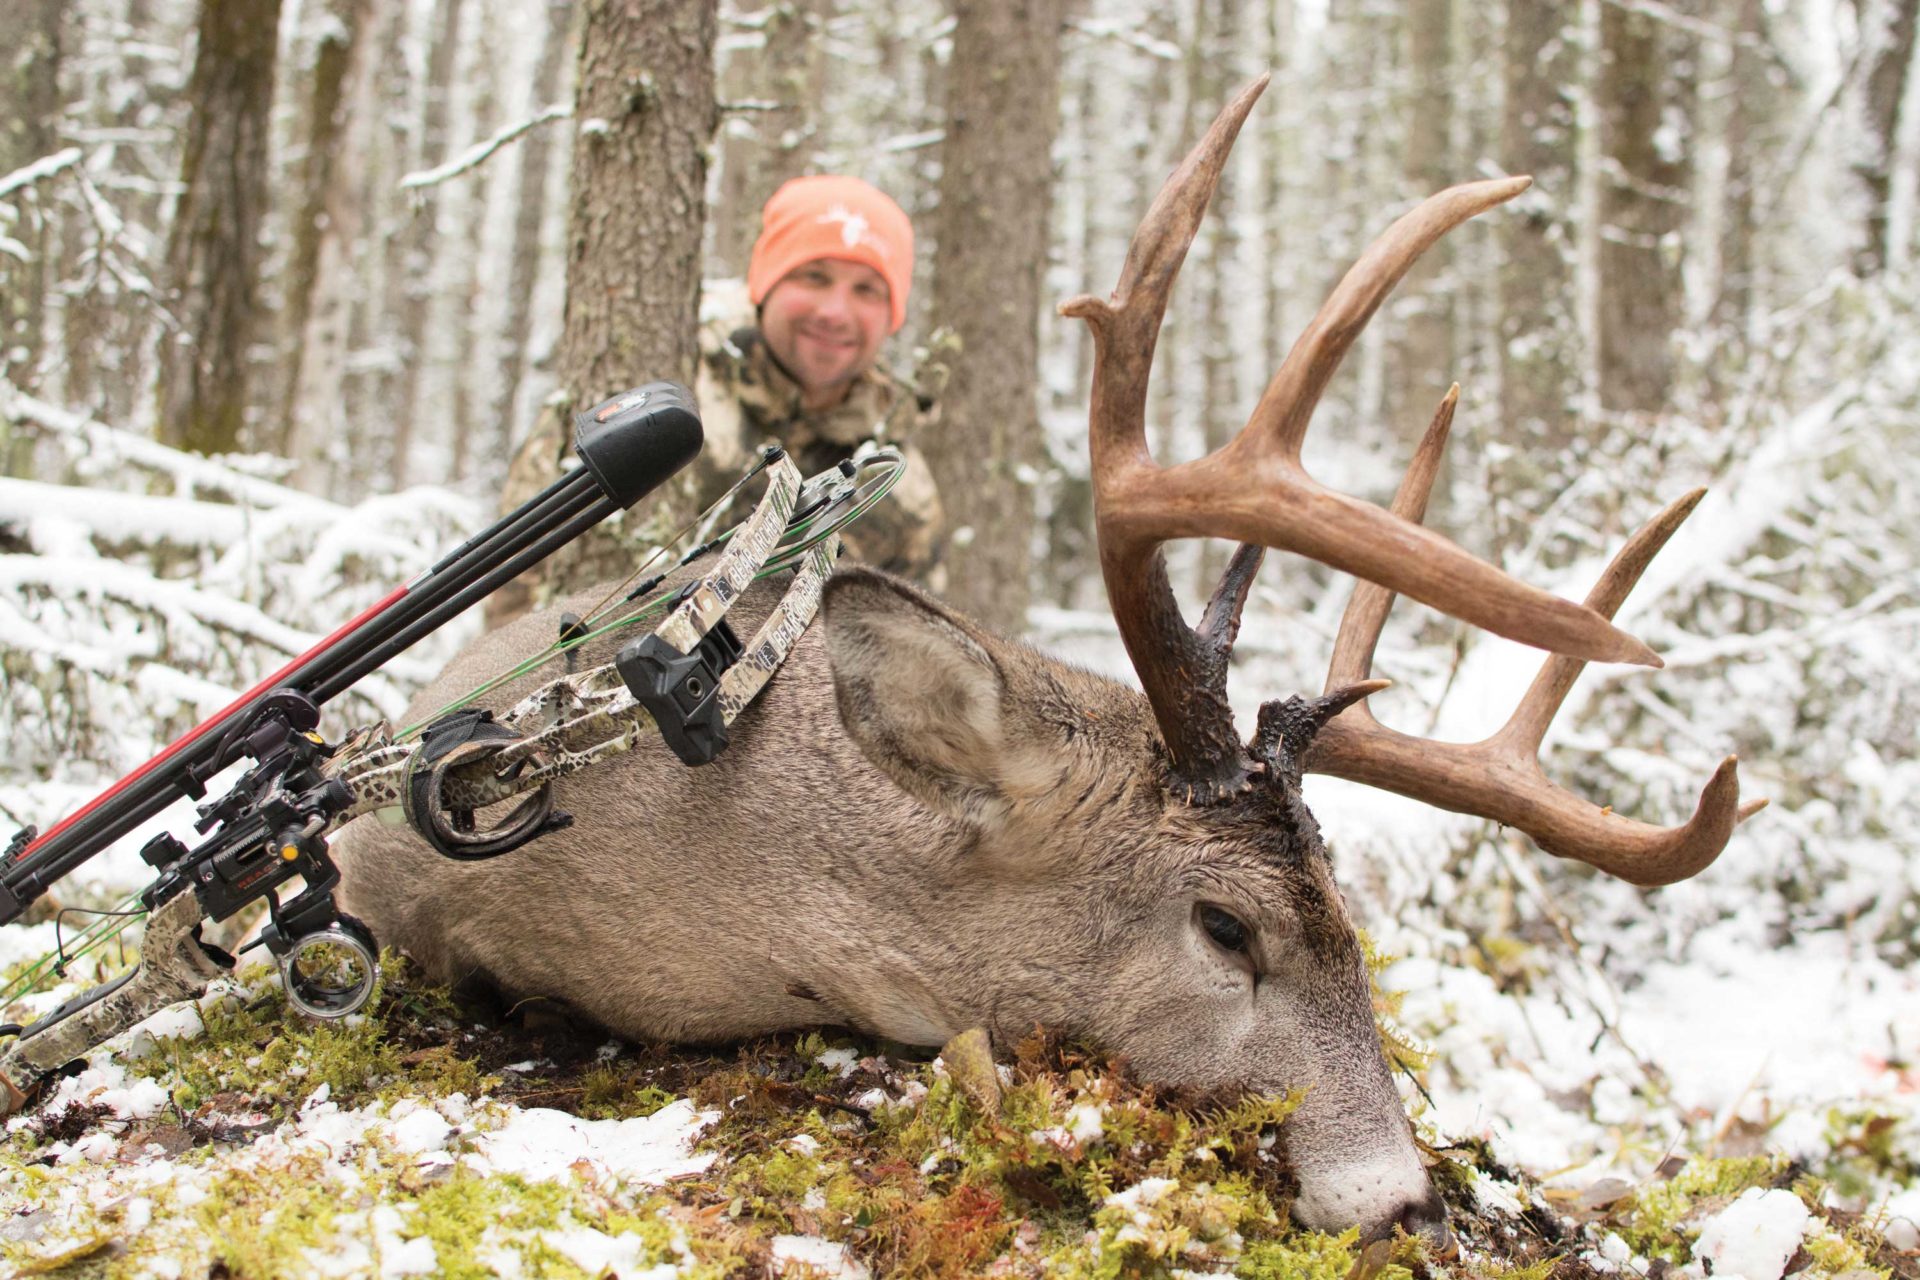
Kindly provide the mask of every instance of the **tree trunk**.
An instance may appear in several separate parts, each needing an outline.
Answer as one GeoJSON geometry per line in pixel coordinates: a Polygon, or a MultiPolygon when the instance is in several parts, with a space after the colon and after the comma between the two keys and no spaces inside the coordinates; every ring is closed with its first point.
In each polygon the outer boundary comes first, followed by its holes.
{"type": "Polygon", "coordinates": [[[1727,164],[1719,222],[1719,277],[1709,318],[1716,332],[1714,372],[1721,384],[1730,387],[1743,368],[1748,353],[1760,265],[1756,183],[1762,171],[1761,158],[1776,146],[1771,129],[1778,116],[1780,96],[1767,50],[1764,0],[1729,0],[1723,21],[1738,35],[1730,51],[1726,85],[1721,96],[1729,105],[1725,113],[1724,142],[1727,164]]]}
{"type": "MultiPolygon", "coordinates": [[[[57,0],[0,0],[0,28],[11,33],[4,67],[0,67],[0,175],[9,174],[59,150],[61,19],[65,6],[57,0]]],[[[52,244],[47,204],[43,192],[28,190],[10,198],[18,217],[11,226],[0,224],[0,232],[23,246],[29,258],[23,262],[8,253],[0,253],[0,372],[17,387],[31,391],[37,387],[37,366],[45,338],[45,297],[48,284],[48,254],[52,244]]]]}
{"type": "Polygon", "coordinates": [[[1294,37],[1295,0],[1268,0],[1264,41],[1266,62],[1273,72],[1273,88],[1263,98],[1255,126],[1264,143],[1262,251],[1264,291],[1261,366],[1268,378],[1280,368],[1293,337],[1287,324],[1288,278],[1283,268],[1290,251],[1287,214],[1293,173],[1289,170],[1301,154],[1291,90],[1299,73],[1289,65],[1294,37]]]}
{"type": "Polygon", "coordinates": [[[1503,256],[1499,279],[1499,340],[1501,419],[1522,446],[1521,456],[1551,456],[1570,439],[1578,424],[1573,411],[1579,385],[1578,327],[1575,269],[1577,249],[1570,212],[1576,205],[1574,88],[1578,78],[1578,0],[1509,0],[1503,55],[1505,93],[1499,159],[1506,171],[1533,175],[1534,185],[1496,223],[1503,256]]]}
{"type": "MultiPolygon", "coordinates": [[[[480,266],[485,256],[488,203],[486,184],[473,183],[466,192],[461,244],[447,268],[449,278],[441,306],[441,321],[432,327],[442,335],[432,352],[443,381],[451,384],[451,436],[446,476],[457,482],[467,479],[478,442],[491,443],[491,435],[481,427],[476,406],[482,399],[469,353],[484,337],[480,320],[483,304],[480,266]]],[[[499,126],[495,82],[487,76],[470,74],[469,137],[490,138],[499,126]]],[[[481,22],[475,33],[477,67],[496,66],[498,32],[489,23],[481,22]]],[[[501,174],[496,170],[490,177],[497,181],[501,174]]]]}
{"type": "MultiPolygon", "coordinates": [[[[398,242],[397,279],[399,306],[399,360],[389,405],[393,453],[391,488],[398,489],[408,484],[419,386],[426,361],[426,332],[435,290],[441,204],[437,190],[410,192],[413,201],[398,242]]],[[[418,169],[436,168],[448,158],[447,120],[454,66],[460,45],[464,0],[436,0],[429,30],[430,49],[423,88],[419,144],[410,161],[418,169]]]]}
{"type": "Polygon", "coordinates": [[[947,130],[943,146],[935,269],[935,313],[958,334],[962,345],[944,403],[941,428],[923,442],[946,506],[950,525],[949,598],[960,608],[991,626],[1023,631],[1029,597],[1034,505],[1031,479],[1041,454],[1037,407],[1037,322],[1046,256],[1052,138],[1057,127],[1061,0],[983,0],[958,6],[947,86],[947,130]]]}
{"type": "Polygon", "coordinates": [[[1682,317],[1682,237],[1690,200],[1692,38],[1657,14],[1606,3],[1601,10],[1601,62],[1598,92],[1602,152],[1606,161],[1600,191],[1599,370],[1601,406],[1608,411],[1655,413],[1667,408],[1674,379],[1673,338],[1682,317]]]}
{"type": "Polygon", "coordinates": [[[284,287],[284,300],[280,320],[283,381],[271,433],[281,454],[294,457],[298,446],[299,400],[307,351],[308,327],[313,318],[319,282],[323,246],[330,231],[337,231],[330,213],[338,197],[335,188],[343,128],[346,122],[345,94],[359,36],[372,0],[334,0],[325,7],[309,80],[305,153],[299,166],[298,193],[284,287]]]}
{"type": "MultiPolygon", "coordinates": [[[[1388,330],[1392,337],[1385,369],[1385,425],[1391,436],[1412,440],[1429,420],[1456,375],[1454,344],[1455,307],[1450,277],[1456,246],[1445,238],[1420,257],[1395,291],[1388,330]]],[[[1404,15],[1405,69],[1403,179],[1406,196],[1416,202],[1460,180],[1462,175],[1454,161],[1451,135],[1454,121],[1451,0],[1410,0],[1404,15]]]]}
{"type": "Polygon", "coordinates": [[[295,340],[299,352],[298,381],[291,384],[287,429],[291,434],[295,485],[335,497],[362,496],[385,465],[384,441],[370,439],[362,427],[370,374],[354,367],[356,355],[372,345],[371,328],[377,317],[378,239],[388,189],[396,178],[382,148],[390,136],[387,92],[404,16],[394,0],[368,0],[344,73],[331,179],[322,194],[309,319],[295,340]]]}
{"type": "MultiPolygon", "coordinates": [[[[1239,317],[1240,236],[1236,221],[1237,189],[1244,178],[1232,165],[1222,175],[1203,224],[1205,287],[1199,351],[1202,437],[1205,450],[1210,453],[1226,444],[1242,425],[1244,412],[1235,376],[1239,317]]],[[[1204,0],[1199,10],[1195,44],[1199,65],[1191,83],[1189,115],[1196,127],[1209,119],[1244,80],[1237,55],[1240,48],[1240,0],[1204,0]]],[[[1201,543],[1196,582],[1199,597],[1208,597],[1224,571],[1233,544],[1212,537],[1201,543]]]]}
{"type": "Polygon", "coordinates": [[[820,108],[826,64],[821,35],[832,14],[831,0],[784,0],[764,10],[763,42],[758,49],[734,54],[727,75],[728,98],[753,102],[756,108],[736,114],[725,127],[715,233],[714,274],[743,277],[758,228],[760,208],[783,182],[806,171],[814,140],[814,123],[820,108]]]}
{"type": "Polygon", "coordinates": [[[1855,271],[1864,278],[1883,271],[1889,258],[1888,219],[1900,113],[1913,58],[1919,0],[1854,0],[1868,65],[1864,106],[1864,132],[1859,144],[1863,153],[1854,165],[1867,199],[1864,242],[1855,254],[1855,271]]]}
{"type": "MultiPolygon", "coordinates": [[[[715,125],[715,7],[706,0],[588,0],[578,60],[564,323],[558,354],[559,392],[543,411],[533,437],[517,456],[502,502],[509,509],[552,481],[569,451],[571,411],[648,381],[665,378],[691,385],[695,374],[708,148],[715,125]]],[[[629,572],[637,561],[615,518],[498,593],[489,603],[488,620],[495,625],[526,610],[543,583],[557,591],[629,572]]]]}
{"type": "MultiPolygon", "coordinates": [[[[541,236],[548,206],[554,125],[537,128],[517,142],[519,173],[508,288],[507,317],[503,339],[503,376],[491,415],[494,433],[490,446],[497,465],[505,465],[515,441],[525,434],[517,424],[518,399],[527,361],[527,345],[532,323],[533,297],[543,256],[541,236]]],[[[574,12],[573,0],[548,0],[548,22],[530,96],[532,108],[537,111],[555,102],[562,89],[574,12]]]]}
{"type": "Polygon", "coordinates": [[[588,405],[641,382],[666,377],[691,384],[697,355],[697,325],[708,144],[715,126],[713,5],[696,0],[596,0],[588,6],[576,81],[576,127],[580,133],[573,159],[565,321],[558,359],[561,389],[578,405],[588,405]]]}
{"type": "Polygon", "coordinates": [[[195,62],[187,90],[190,112],[179,194],[168,239],[166,273],[179,330],[165,338],[159,372],[159,434],[166,443],[208,454],[240,448],[246,419],[249,349],[255,333],[259,260],[258,236],[266,199],[268,117],[271,107],[280,0],[202,0],[195,62]]]}

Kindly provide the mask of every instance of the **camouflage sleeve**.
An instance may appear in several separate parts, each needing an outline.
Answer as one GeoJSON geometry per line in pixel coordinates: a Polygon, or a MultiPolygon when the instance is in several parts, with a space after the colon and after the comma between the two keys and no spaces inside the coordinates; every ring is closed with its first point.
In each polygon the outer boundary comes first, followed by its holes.
{"type": "Polygon", "coordinates": [[[940,558],[944,549],[945,523],[941,500],[925,457],[911,444],[898,445],[905,459],[905,471],[891,493],[842,534],[847,554],[867,564],[912,577],[937,590],[940,558]]]}
{"type": "MultiPolygon", "coordinates": [[[[677,475],[640,505],[642,542],[662,543],[720,499],[741,477],[758,452],[760,442],[753,440],[738,399],[724,379],[717,375],[710,360],[703,358],[695,390],[703,431],[703,450],[677,475]]],[[[728,518],[744,515],[745,509],[736,505],[728,518]]]]}

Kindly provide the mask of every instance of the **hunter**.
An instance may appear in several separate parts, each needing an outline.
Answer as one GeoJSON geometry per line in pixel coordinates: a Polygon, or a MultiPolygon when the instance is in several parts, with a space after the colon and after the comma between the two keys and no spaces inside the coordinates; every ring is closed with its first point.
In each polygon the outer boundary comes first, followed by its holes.
{"type": "Polygon", "coordinates": [[[929,468],[912,441],[934,418],[933,400],[889,374],[878,361],[885,341],[904,323],[913,270],[913,233],[908,217],[891,198],[858,178],[817,175],[789,180],[763,206],[761,232],[752,250],[743,294],[737,284],[716,286],[704,298],[697,392],[707,443],[685,482],[696,510],[718,499],[764,445],[777,442],[789,451],[803,474],[813,475],[853,456],[868,440],[892,445],[903,452],[908,465],[892,494],[844,533],[846,552],[866,563],[916,578],[938,590],[943,510],[929,468]]]}
{"type": "MultiPolygon", "coordinates": [[[[913,269],[913,232],[908,216],[892,199],[859,178],[816,175],[789,180],[766,202],[746,281],[709,282],[701,299],[700,354],[695,389],[705,433],[704,451],[687,469],[642,504],[645,524],[587,549],[571,548],[491,595],[484,606],[489,629],[534,608],[550,573],[571,584],[624,572],[634,561],[633,541],[658,543],[720,498],[766,444],[784,445],[804,475],[814,475],[850,457],[868,440],[900,448],[908,465],[889,496],[842,533],[847,555],[942,589],[943,510],[929,467],[911,440],[937,418],[932,396],[890,375],[878,361],[883,344],[904,322],[913,269]]],[[[546,486],[570,452],[564,422],[545,419],[519,448],[509,470],[502,508],[510,509],[546,486]]],[[[724,520],[743,518],[750,506],[739,502],[724,520]]]]}

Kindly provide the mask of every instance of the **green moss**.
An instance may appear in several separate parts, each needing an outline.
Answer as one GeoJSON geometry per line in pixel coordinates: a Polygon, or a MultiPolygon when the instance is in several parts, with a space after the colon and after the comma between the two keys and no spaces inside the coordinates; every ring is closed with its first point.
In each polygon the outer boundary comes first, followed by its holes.
{"type": "Polygon", "coordinates": [[[1550,1280],[1560,1259],[1556,1257],[1546,1257],[1524,1264],[1516,1265],[1498,1262],[1484,1264],[1480,1274],[1487,1280],[1550,1280]]]}
{"type": "Polygon", "coordinates": [[[636,1085],[631,1073],[611,1065],[590,1070],[582,1081],[580,1115],[598,1119],[647,1117],[677,1100],[676,1094],[652,1085],[636,1085]]]}
{"type": "MultiPolygon", "coordinates": [[[[1236,1275],[1244,1280],[1343,1280],[1353,1272],[1358,1258],[1358,1229],[1335,1236],[1314,1232],[1298,1232],[1283,1238],[1263,1240],[1250,1245],[1234,1268],[1236,1275]]],[[[1408,1273],[1381,1272],[1397,1280],[1408,1273]]]]}
{"type": "Polygon", "coordinates": [[[810,1155],[783,1145],[759,1157],[745,1157],[736,1162],[727,1183],[736,1195],[750,1195],[761,1205],[775,1206],[788,1201],[798,1203],[808,1191],[821,1186],[823,1179],[822,1163],[810,1155]]]}
{"type": "Polygon", "coordinates": [[[1692,1242],[1698,1235],[1697,1220],[1750,1188],[1772,1186],[1787,1170],[1784,1158],[1758,1156],[1720,1159],[1697,1158],[1689,1162],[1673,1179],[1640,1187],[1617,1214],[1623,1216],[1619,1234],[1635,1252],[1650,1258],[1659,1256],[1679,1265],[1689,1260],[1692,1242]]]}
{"type": "Polygon", "coordinates": [[[1901,1118],[1864,1108],[1833,1108],[1827,1115],[1826,1136],[1830,1153],[1817,1171],[1844,1197],[1859,1198],[1870,1194],[1882,1182],[1904,1183],[1920,1177],[1920,1157],[1915,1156],[1903,1140],[1901,1118]]]}
{"type": "Polygon", "coordinates": [[[1874,1266],[1863,1244],[1851,1234],[1817,1230],[1807,1235],[1801,1243],[1813,1261],[1815,1272],[1836,1275],[1850,1273],[1871,1273],[1885,1280],[1890,1280],[1891,1270],[1874,1266]]]}
{"type": "Polygon", "coordinates": [[[1426,1069],[1432,1057],[1431,1051],[1417,1043],[1397,1022],[1404,1000],[1404,993],[1385,990],[1379,983],[1380,974],[1401,958],[1380,949],[1363,929],[1358,934],[1366,965],[1376,1026],[1387,1061],[1417,1075],[1426,1069]]]}
{"type": "Polygon", "coordinates": [[[292,1275],[310,1269],[305,1251],[327,1242],[341,1207],[341,1189],[326,1178],[322,1160],[308,1156],[283,1169],[267,1171],[240,1167],[215,1176],[208,1198],[195,1207],[193,1216],[211,1259],[224,1265],[229,1273],[244,1276],[292,1275]]]}
{"type": "Polygon", "coordinates": [[[292,1011],[267,966],[253,966],[239,978],[263,993],[249,1003],[219,1001],[202,1010],[202,1035],[155,1040],[149,1053],[127,1064],[134,1073],[166,1083],[177,1106],[189,1113],[220,1094],[244,1094],[278,1117],[293,1112],[324,1084],[334,1098],[352,1106],[375,1097],[477,1095],[497,1082],[445,1045],[409,1052],[390,1032],[396,1023],[450,1022],[450,1005],[443,990],[401,986],[401,965],[390,952],[382,957],[382,976],[368,1011],[339,1020],[311,1020],[292,1011]]]}

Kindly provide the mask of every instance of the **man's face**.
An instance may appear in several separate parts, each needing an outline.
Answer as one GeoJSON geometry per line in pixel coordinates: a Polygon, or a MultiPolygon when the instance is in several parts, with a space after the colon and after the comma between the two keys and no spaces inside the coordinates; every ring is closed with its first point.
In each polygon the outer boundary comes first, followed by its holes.
{"type": "Polygon", "coordinates": [[[869,265],[825,258],[804,263],[780,279],[766,294],[761,307],[760,328],[773,355],[801,386],[806,409],[827,408],[841,401],[853,380],[872,366],[888,333],[891,316],[889,288],[884,278],[869,265]]]}

